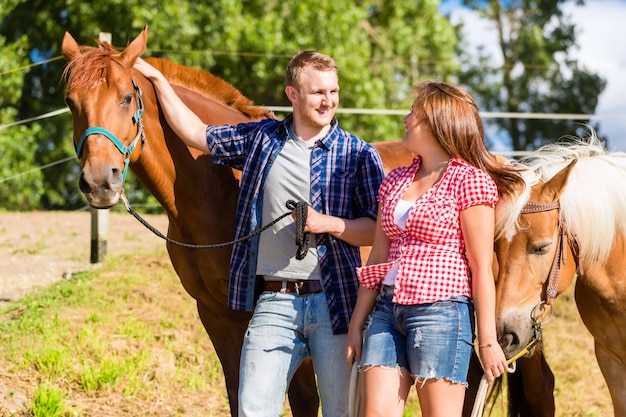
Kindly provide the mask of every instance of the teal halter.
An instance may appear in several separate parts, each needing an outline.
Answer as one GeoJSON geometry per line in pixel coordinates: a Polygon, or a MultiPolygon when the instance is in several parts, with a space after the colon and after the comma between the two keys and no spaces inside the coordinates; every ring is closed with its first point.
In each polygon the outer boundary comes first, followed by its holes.
{"type": "Polygon", "coordinates": [[[122,185],[125,181],[130,161],[130,157],[133,152],[138,141],[141,139],[141,148],[142,150],[145,143],[144,128],[142,118],[144,108],[142,98],[141,99],[142,93],[140,88],[132,78],[133,87],[135,91],[135,96],[137,104],[137,110],[132,118],[133,124],[137,124],[138,128],[137,134],[129,146],[127,147],[109,131],[100,127],[96,127],[88,128],[82,135],[76,148],[77,156],[80,158],[84,144],[88,136],[95,134],[101,134],[108,138],[125,157],[125,164],[122,176],[122,185]]]}

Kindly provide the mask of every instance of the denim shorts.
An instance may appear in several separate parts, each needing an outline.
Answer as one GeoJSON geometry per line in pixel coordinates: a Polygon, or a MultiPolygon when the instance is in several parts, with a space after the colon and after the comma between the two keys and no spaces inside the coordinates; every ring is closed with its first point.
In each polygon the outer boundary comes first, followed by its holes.
{"type": "Polygon", "coordinates": [[[469,299],[463,296],[428,304],[408,305],[400,305],[392,302],[393,286],[383,286],[377,300],[375,310],[371,313],[365,330],[363,350],[360,365],[361,370],[374,366],[405,368],[419,383],[431,379],[444,378],[453,383],[467,384],[467,377],[474,336],[474,316],[473,307],[469,299]]]}

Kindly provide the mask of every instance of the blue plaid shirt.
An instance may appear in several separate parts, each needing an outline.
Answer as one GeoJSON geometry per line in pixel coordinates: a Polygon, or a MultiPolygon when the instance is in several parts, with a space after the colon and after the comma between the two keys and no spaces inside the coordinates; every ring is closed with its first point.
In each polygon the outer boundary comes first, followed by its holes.
{"type": "MultiPolygon", "coordinates": [[[[376,219],[378,205],[376,197],[384,175],[381,158],[373,146],[341,129],[335,118],[329,132],[315,144],[311,157],[311,205],[317,212],[348,219],[367,217],[376,219]]],[[[291,123],[292,115],[283,121],[271,119],[231,126],[208,126],[207,131],[207,143],[215,163],[223,164],[242,171],[241,187],[236,217],[235,239],[245,236],[262,226],[262,199],[263,187],[269,170],[288,138],[287,126],[291,123]]],[[[333,329],[336,334],[347,332],[349,322],[356,300],[358,288],[356,268],[361,265],[360,249],[328,234],[319,234],[316,239],[323,284],[330,313],[333,329]]],[[[257,281],[256,270],[259,240],[258,236],[234,245],[230,265],[229,309],[253,311],[257,281]]]]}

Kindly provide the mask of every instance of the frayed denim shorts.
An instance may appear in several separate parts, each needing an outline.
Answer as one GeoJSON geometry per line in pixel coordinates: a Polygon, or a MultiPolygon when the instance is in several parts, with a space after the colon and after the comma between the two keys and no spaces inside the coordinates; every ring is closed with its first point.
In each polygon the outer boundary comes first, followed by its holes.
{"type": "Polygon", "coordinates": [[[463,296],[428,304],[408,305],[400,305],[392,302],[393,286],[383,286],[377,300],[375,310],[370,314],[364,335],[364,342],[360,366],[363,370],[375,366],[404,368],[420,383],[430,379],[444,378],[453,383],[467,384],[467,377],[474,336],[474,314],[473,307],[469,299],[463,296]]]}

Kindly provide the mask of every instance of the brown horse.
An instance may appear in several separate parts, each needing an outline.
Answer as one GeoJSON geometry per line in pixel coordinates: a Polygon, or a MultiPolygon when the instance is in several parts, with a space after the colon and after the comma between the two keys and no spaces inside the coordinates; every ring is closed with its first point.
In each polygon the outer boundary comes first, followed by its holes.
{"type": "Polygon", "coordinates": [[[593,336],[597,361],[607,383],[616,416],[626,416],[626,302],[626,193],[623,188],[626,181],[626,153],[607,152],[593,132],[587,140],[579,139],[567,144],[547,145],[518,162],[524,177],[526,187],[496,209],[497,237],[495,247],[498,264],[497,285],[497,323],[499,340],[509,358],[520,351],[535,335],[541,323],[546,321],[551,313],[554,299],[572,283],[576,275],[575,298],[583,322],[593,336]]]}
{"type": "MultiPolygon", "coordinates": [[[[211,157],[187,147],[176,136],[163,118],[151,83],[132,69],[135,61],[145,50],[147,39],[147,27],[121,53],[105,42],[96,47],[80,47],[68,32],[63,38],[62,51],[68,62],[64,75],[66,83],[66,102],[72,113],[74,141],[82,167],[79,186],[92,207],[108,208],[117,204],[123,191],[124,181],[128,165],[165,210],[169,220],[168,237],[180,242],[199,244],[213,244],[231,241],[234,235],[234,222],[239,186],[239,172],[213,163],[211,157]]],[[[202,250],[183,247],[168,243],[167,248],[173,265],[186,291],[196,300],[199,316],[214,346],[222,366],[232,415],[237,416],[237,400],[239,360],[245,329],[252,314],[228,309],[227,305],[230,247],[202,250]]],[[[160,69],[170,81],[181,98],[208,124],[238,123],[272,116],[267,110],[256,107],[230,84],[208,73],[179,66],[165,60],[149,59],[150,63],[160,69]]],[[[318,400],[312,366],[310,360],[300,368],[290,387],[289,396],[293,414],[297,416],[317,416],[318,400]]]]}

